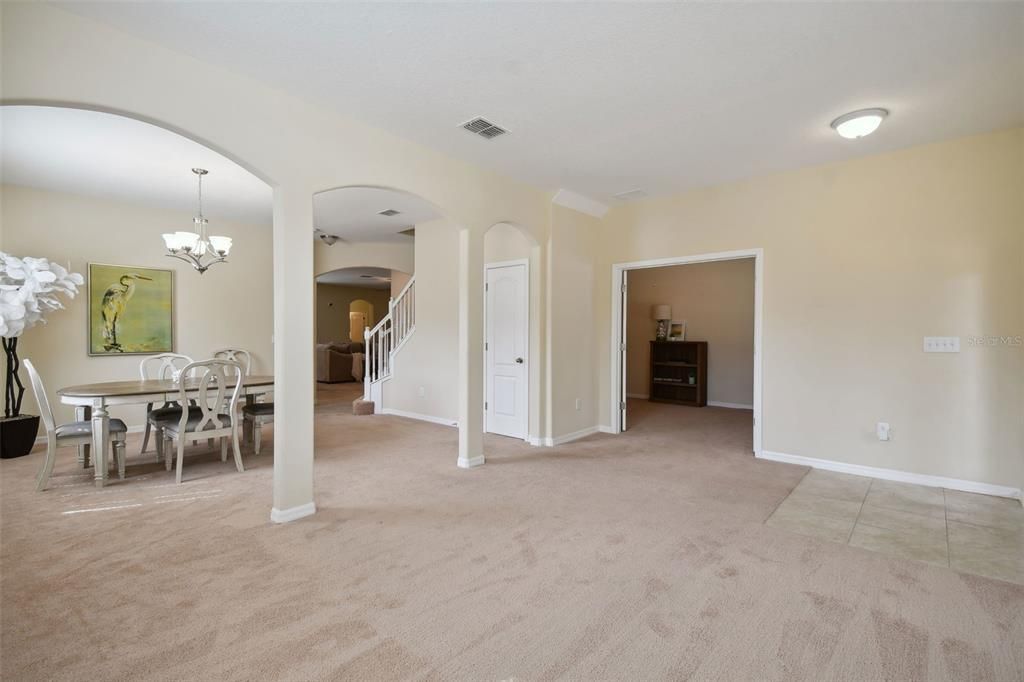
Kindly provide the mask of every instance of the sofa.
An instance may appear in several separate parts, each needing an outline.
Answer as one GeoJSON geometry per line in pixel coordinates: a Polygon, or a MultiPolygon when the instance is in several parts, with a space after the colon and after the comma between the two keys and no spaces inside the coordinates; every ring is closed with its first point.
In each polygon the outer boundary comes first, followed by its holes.
{"type": "Polygon", "coordinates": [[[349,342],[330,342],[316,345],[316,381],[326,383],[332,383],[356,381],[362,382],[364,374],[364,344],[360,342],[349,342]]]}

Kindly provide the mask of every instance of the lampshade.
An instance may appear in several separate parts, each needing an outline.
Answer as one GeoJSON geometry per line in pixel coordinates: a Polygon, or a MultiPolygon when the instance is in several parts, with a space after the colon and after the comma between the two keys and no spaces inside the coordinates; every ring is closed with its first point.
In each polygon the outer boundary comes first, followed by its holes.
{"type": "Polygon", "coordinates": [[[194,250],[200,242],[200,235],[194,232],[182,231],[175,232],[178,240],[179,248],[186,248],[194,250]]]}
{"type": "Polygon", "coordinates": [[[655,320],[672,320],[672,315],[671,306],[667,304],[658,304],[653,306],[652,317],[655,320]]]}
{"type": "Polygon", "coordinates": [[[232,239],[224,236],[211,236],[210,241],[215,251],[226,256],[229,252],[232,244],[232,239]]]}

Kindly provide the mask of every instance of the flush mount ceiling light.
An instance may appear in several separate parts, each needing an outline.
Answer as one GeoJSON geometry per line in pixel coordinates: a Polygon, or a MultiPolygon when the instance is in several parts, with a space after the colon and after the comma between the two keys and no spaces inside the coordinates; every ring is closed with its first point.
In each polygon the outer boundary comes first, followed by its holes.
{"type": "Polygon", "coordinates": [[[855,139],[867,136],[875,131],[888,114],[887,110],[880,108],[871,108],[851,112],[835,119],[830,125],[841,136],[847,139],[855,139]]]}

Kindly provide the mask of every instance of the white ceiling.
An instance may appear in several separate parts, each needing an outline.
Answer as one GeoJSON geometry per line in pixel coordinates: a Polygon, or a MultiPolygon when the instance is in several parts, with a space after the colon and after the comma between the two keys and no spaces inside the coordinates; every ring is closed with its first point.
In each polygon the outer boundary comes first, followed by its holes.
{"type": "Polygon", "coordinates": [[[654,195],[1024,123],[1024,3],[171,3],[73,2],[62,6],[336,109],[342,113],[546,189],[566,188],[600,199],[639,187],[654,195]],[[832,118],[851,110],[876,106],[889,108],[893,114],[875,135],[860,141],[842,140],[827,127],[832,118]],[[511,134],[487,141],[456,126],[479,114],[508,129],[511,134]]]}
{"type": "Polygon", "coordinates": [[[396,242],[412,244],[412,237],[400,233],[418,224],[442,217],[430,203],[416,196],[393,190],[369,187],[350,187],[326,191],[314,195],[314,224],[316,228],[350,242],[396,242]],[[379,211],[393,209],[401,212],[394,216],[381,216],[379,211]]]}
{"type": "Polygon", "coordinates": [[[374,289],[390,289],[391,270],[386,269],[367,267],[354,267],[341,269],[322,274],[316,278],[318,283],[336,285],[343,285],[374,289]]]}
{"type": "MultiPolygon", "coordinates": [[[[190,169],[198,166],[209,171],[203,182],[203,208],[214,229],[218,219],[264,224],[270,224],[272,217],[272,190],[267,184],[230,160],[196,142],[159,127],[121,116],[92,111],[54,107],[4,106],[0,108],[0,177],[3,183],[92,196],[195,213],[197,197],[196,177],[190,169]]],[[[181,229],[192,229],[186,215],[181,229]]]]}

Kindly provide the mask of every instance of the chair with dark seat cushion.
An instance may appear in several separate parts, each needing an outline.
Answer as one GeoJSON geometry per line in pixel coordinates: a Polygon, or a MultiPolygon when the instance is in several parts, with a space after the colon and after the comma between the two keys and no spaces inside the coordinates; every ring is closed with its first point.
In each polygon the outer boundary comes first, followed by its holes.
{"type": "MultiPolygon", "coordinates": [[[[176,480],[180,485],[182,477],[185,443],[219,438],[221,443],[221,460],[226,462],[229,439],[232,445],[236,467],[239,472],[244,471],[238,440],[237,405],[243,382],[243,367],[236,361],[213,359],[191,363],[182,369],[182,375],[191,377],[197,381],[195,404],[186,411],[182,410],[177,418],[166,417],[156,421],[163,435],[163,449],[167,470],[171,468],[171,444],[177,442],[176,480]]],[[[189,401],[184,383],[181,383],[178,403],[187,405],[189,401]]]]}
{"type": "MultiPolygon", "coordinates": [[[[173,353],[163,353],[144,358],[140,363],[140,378],[144,381],[148,379],[156,379],[163,380],[175,378],[187,364],[193,363],[189,356],[173,353]]],[[[151,431],[156,428],[158,420],[154,415],[154,406],[150,402],[147,406],[147,414],[143,441],[140,453],[144,453],[147,449],[151,431]]],[[[159,418],[166,418],[170,416],[181,417],[181,407],[175,402],[166,402],[163,406],[155,409],[162,410],[159,418]]],[[[162,447],[163,438],[158,429],[155,435],[156,448],[158,461],[163,458],[162,447]]]]}
{"type": "Polygon", "coordinates": [[[245,404],[242,409],[243,413],[243,420],[253,421],[253,430],[254,452],[256,455],[260,455],[262,436],[262,424],[273,422],[274,416],[274,403],[270,402],[245,404]]]}
{"type": "MultiPolygon", "coordinates": [[[[28,371],[42,421],[46,430],[47,442],[47,454],[37,479],[37,491],[45,490],[55,462],[57,448],[63,446],[91,446],[93,438],[92,422],[88,421],[74,422],[56,425],[42,380],[31,361],[26,359],[24,364],[28,371]]],[[[119,478],[125,479],[125,449],[127,426],[121,419],[109,419],[109,432],[114,456],[118,469],[119,478]]]]}

